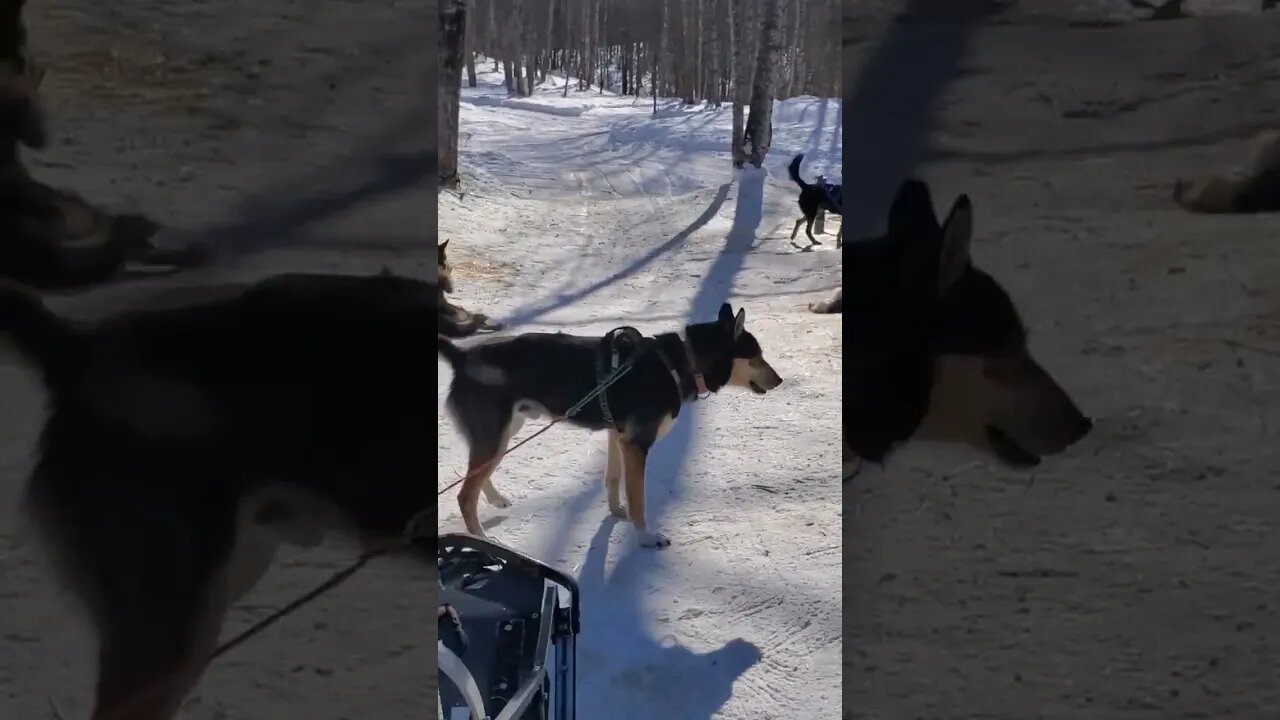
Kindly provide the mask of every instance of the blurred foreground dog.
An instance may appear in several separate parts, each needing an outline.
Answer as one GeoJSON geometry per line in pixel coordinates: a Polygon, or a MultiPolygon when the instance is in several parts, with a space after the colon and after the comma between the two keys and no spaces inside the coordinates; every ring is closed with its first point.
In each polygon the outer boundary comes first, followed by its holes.
{"type": "Polygon", "coordinates": [[[229,607],[256,585],[281,543],[314,546],[333,530],[372,548],[398,540],[417,512],[435,507],[428,482],[436,451],[426,449],[427,430],[436,424],[435,408],[425,401],[437,391],[430,363],[436,348],[424,332],[437,295],[435,284],[388,276],[281,275],[242,289],[223,288],[211,302],[127,313],[98,323],[70,322],[50,312],[30,290],[0,285],[0,342],[12,342],[44,379],[48,410],[36,465],[26,486],[26,504],[70,587],[83,602],[96,631],[98,668],[94,720],[170,720],[205,668],[229,607]]]}
{"type": "Polygon", "coordinates": [[[890,210],[887,233],[879,238],[851,243],[845,252],[843,288],[838,295],[843,311],[843,396],[845,477],[852,475],[861,460],[883,462],[897,445],[916,440],[966,443],[1013,467],[1036,466],[1043,456],[1060,453],[1086,436],[1093,426],[1068,394],[1028,352],[1026,329],[1011,298],[997,280],[973,264],[970,253],[974,209],[966,195],[956,200],[944,222],[938,223],[928,185],[910,180],[901,186],[890,210]]]}

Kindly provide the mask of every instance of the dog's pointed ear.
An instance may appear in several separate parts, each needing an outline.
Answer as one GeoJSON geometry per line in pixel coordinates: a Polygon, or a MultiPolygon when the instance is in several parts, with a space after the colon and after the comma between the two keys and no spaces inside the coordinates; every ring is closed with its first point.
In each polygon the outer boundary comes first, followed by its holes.
{"type": "Polygon", "coordinates": [[[450,240],[446,240],[438,246],[438,250],[440,253],[444,253],[450,240]]]}
{"type": "Polygon", "coordinates": [[[733,332],[732,338],[736,341],[741,336],[745,328],[745,309],[740,307],[734,319],[733,332]]]}
{"type": "Polygon", "coordinates": [[[939,262],[939,297],[945,295],[965,273],[971,264],[970,252],[973,224],[973,210],[972,203],[967,195],[961,195],[955,202],[942,228],[942,244],[939,262]]]}
{"type": "Polygon", "coordinates": [[[930,234],[937,231],[938,225],[929,188],[924,181],[909,179],[901,185],[890,208],[888,222],[889,236],[899,240],[917,238],[921,234],[930,234]]]}
{"type": "Polygon", "coordinates": [[[733,309],[729,303],[723,303],[719,311],[718,318],[718,322],[729,326],[733,321],[733,309]]]}

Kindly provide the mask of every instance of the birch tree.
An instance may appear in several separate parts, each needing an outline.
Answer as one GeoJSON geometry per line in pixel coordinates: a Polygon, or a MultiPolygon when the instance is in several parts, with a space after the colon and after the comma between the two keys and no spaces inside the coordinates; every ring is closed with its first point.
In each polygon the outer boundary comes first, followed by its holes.
{"type": "Polygon", "coordinates": [[[466,0],[443,0],[440,6],[441,40],[438,51],[439,58],[438,139],[439,174],[440,188],[455,189],[459,183],[458,162],[459,108],[466,22],[466,0]]]}
{"type": "Polygon", "coordinates": [[[772,108],[774,97],[774,64],[778,51],[778,37],[781,0],[763,0],[763,14],[759,46],[750,102],[750,110],[744,140],[749,162],[756,167],[761,167],[771,145],[772,125],[772,108]]]}

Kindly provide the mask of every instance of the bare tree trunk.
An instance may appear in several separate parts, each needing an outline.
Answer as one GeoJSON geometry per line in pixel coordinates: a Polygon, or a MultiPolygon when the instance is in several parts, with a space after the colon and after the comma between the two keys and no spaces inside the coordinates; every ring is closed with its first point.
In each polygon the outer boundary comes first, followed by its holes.
{"type": "Polygon", "coordinates": [[[650,89],[653,108],[653,113],[655,117],[658,110],[658,99],[659,91],[658,80],[659,74],[658,69],[660,60],[659,55],[658,45],[652,45],[650,48],[650,56],[651,76],[650,89]]]}
{"type": "Polygon", "coordinates": [[[466,22],[465,27],[464,46],[465,68],[467,76],[468,87],[474,88],[477,87],[477,83],[475,66],[476,32],[474,28],[474,22],[466,22]]]}
{"type": "MultiPolygon", "coordinates": [[[[591,55],[590,66],[591,72],[587,75],[588,89],[591,81],[594,77],[595,66],[598,60],[598,56],[603,43],[602,34],[600,31],[600,18],[601,0],[593,0],[590,4],[592,7],[592,12],[590,29],[588,34],[590,38],[591,55]]],[[[603,89],[604,82],[601,82],[601,93],[603,89]]]]}
{"type": "Polygon", "coordinates": [[[554,50],[554,41],[553,28],[555,0],[548,0],[547,5],[547,15],[545,29],[545,41],[544,45],[546,52],[546,59],[541,69],[541,82],[546,82],[552,59],[554,50]]]}
{"type": "Polygon", "coordinates": [[[721,99],[720,91],[721,73],[719,64],[721,49],[718,31],[719,19],[716,13],[718,6],[717,0],[710,0],[710,11],[708,15],[707,31],[710,50],[709,54],[710,69],[704,84],[704,97],[708,100],[712,107],[719,108],[721,99]]]}
{"type": "MultiPolygon", "coordinates": [[[[733,95],[732,102],[732,139],[731,143],[732,161],[735,168],[743,167],[746,157],[744,145],[744,121],[743,106],[746,99],[745,89],[746,85],[744,70],[746,54],[744,50],[745,42],[740,38],[744,33],[736,32],[734,8],[738,0],[726,0],[728,14],[728,40],[731,52],[730,73],[730,81],[733,95]]],[[[738,15],[745,15],[744,11],[738,15]]]]}
{"type": "Polygon", "coordinates": [[[505,44],[506,58],[509,58],[511,76],[508,85],[508,90],[518,96],[526,95],[522,65],[523,48],[524,44],[524,29],[522,21],[522,12],[523,0],[514,0],[509,17],[506,22],[506,40],[505,44]]]}
{"type": "Polygon", "coordinates": [[[778,32],[781,0],[764,0],[763,17],[760,40],[745,138],[751,164],[758,168],[762,166],[771,144],[774,64],[778,49],[778,32]]]}
{"type": "Polygon", "coordinates": [[[583,57],[584,71],[581,80],[583,84],[582,89],[588,92],[595,81],[596,59],[595,32],[596,28],[594,11],[596,0],[584,0],[585,19],[584,24],[584,42],[583,57]]]}
{"type": "Polygon", "coordinates": [[[572,35],[571,31],[572,27],[572,14],[570,4],[571,0],[564,0],[565,34],[565,61],[564,65],[565,81],[563,96],[567,97],[570,85],[570,66],[571,50],[569,46],[572,35]]]}
{"type": "Polygon", "coordinates": [[[801,94],[798,90],[799,86],[799,70],[801,54],[801,0],[791,0],[793,12],[790,43],[791,47],[791,61],[788,68],[789,72],[785,88],[782,97],[791,97],[801,94]]]}
{"type": "Polygon", "coordinates": [[[488,7],[489,11],[487,19],[487,30],[488,40],[491,50],[490,55],[494,62],[493,72],[497,72],[501,70],[500,64],[502,36],[498,35],[496,22],[497,8],[497,0],[489,0],[488,7]]]}
{"type": "Polygon", "coordinates": [[[705,87],[704,46],[704,15],[705,5],[704,0],[693,0],[693,14],[695,19],[694,28],[694,68],[695,92],[699,97],[695,99],[706,99],[705,87]]]}
{"type": "Polygon", "coordinates": [[[601,59],[600,86],[599,93],[603,94],[606,87],[610,85],[609,68],[612,51],[612,47],[608,44],[605,29],[607,22],[607,16],[608,6],[602,6],[602,0],[597,5],[597,26],[599,34],[599,45],[601,49],[601,59]]]}
{"type": "Polygon", "coordinates": [[[692,105],[696,103],[697,68],[695,48],[699,41],[695,34],[694,4],[685,0],[680,3],[682,7],[681,20],[681,60],[682,66],[679,75],[682,96],[686,105],[692,105]]]}
{"type": "Polygon", "coordinates": [[[659,78],[663,75],[660,70],[666,53],[667,39],[669,35],[669,0],[662,0],[662,11],[658,43],[653,56],[653,63],[651,83],[652,87],[651,92],[653,100],[653,111],[656,116],[658,109],[658,98],[660,94],[659,78]]]}
{"type": "Polygon", "coordinates": [[[463,48],[466,31],[466,4],[464,0],[444,0],[440,7],[441,42],[439,46],[438,149],[439,163],[438,167],[440,188],[455,189],[459,183],[458,160],[459,108],[463,48]]]}

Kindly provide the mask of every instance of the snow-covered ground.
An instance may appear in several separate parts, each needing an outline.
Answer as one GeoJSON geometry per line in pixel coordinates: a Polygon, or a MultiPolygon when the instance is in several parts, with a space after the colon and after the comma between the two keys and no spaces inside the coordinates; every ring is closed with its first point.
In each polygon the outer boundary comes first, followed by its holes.
{"type": "MultiPolygon", "coordinates": [[[[724,300],[746,308],[747,323],[786,382],[763,398],[730,390],[684,409],[675,427],[651,454],[647,484],[649,525],[674,540],[671,549],[639,548],[629,526],[609,518],[603,492],[604,436],[559,426],[517,450],[495,472],[494,481],[515,503],[508,511],[481,504],[481,517],[496,538],[575,573],[584,593],[583,631],[579,648],[579,717],[593,720],[837,718],[841,700],[841,490],[839,482],[840,317],[811,315],[805,304],[830,294],[841,277],[832,219],[820,250],[800,253],[787,238],[797,217],[796,190],[785,169],[793,154],[805,152],[804,176],[840,177],[841,105],[837,99],[797,98],[775,104],[773,147],[763,170],[734,174],[729,157],[730,109],[685,108],[668,100],[654,118],[651,101],[573,90],[564,98],[559,77],[528,98],[508,99],[499,74],[484,73],[476,89],[464,88],[460,122],[464,195],[440,194],[439,239],[449,241],[460,305],[502,318],[513,332],[547,330],[596,335],[625,324],[653,334],[712,319],[724,300]]],[[[440,486],[466,472],[466,447],[443,409],[451,373],[440,363],[440,486]]],[[[453,491],[439,499],[441,531],[462,529],[453,491]]],[[[541,426],[531,422],[516,441],[541,426]]]]}

